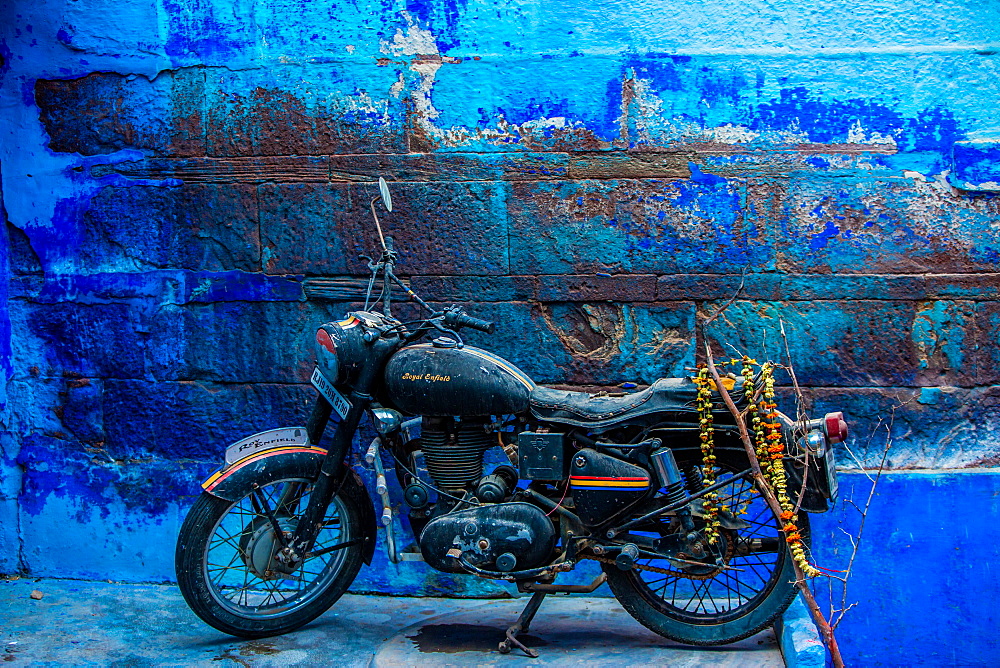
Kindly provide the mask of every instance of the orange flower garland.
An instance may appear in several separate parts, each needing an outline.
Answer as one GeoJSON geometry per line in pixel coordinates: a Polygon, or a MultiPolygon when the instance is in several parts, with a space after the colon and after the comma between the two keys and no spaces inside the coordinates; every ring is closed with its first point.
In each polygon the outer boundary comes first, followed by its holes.
{"type": "MultiPolygon", "coordinates": [[[[773,363],[767,362],[760,367],[763,384],[762,398],[759,404],[759,412],[764,414],[766,421],[761,419],[759,428],[755,428],[756,448],[763,471],[768,478],[782,511],[780,517],[785,538],[793,558],[807,577],[813,577],[821,573],[808,562],[802,536],[796,524],[795,506],[788,495],[786,474],[784,465],[785,447],[774,391],[773,363]]],[[[745,379],[749,370],[752,379],[751,360],[745,358],[743,371],[745,379]]],[[[752,387],[747,390],[749,405],[753,406],[753,391],[752,387]]]]}

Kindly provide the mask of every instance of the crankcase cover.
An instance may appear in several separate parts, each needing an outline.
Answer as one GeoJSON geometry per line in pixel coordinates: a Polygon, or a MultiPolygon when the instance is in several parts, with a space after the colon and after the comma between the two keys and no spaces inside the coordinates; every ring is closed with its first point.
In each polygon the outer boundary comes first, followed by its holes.
{"type": "Polygon", "coordinates": [[[513,570],[520,570],[542,566],[551,560],[557,534],[552,521],[536,506],[521,501],[480,506],[444,515],[429,521],[420,535],[420,548],[426,562],[437,570],[460,573],[465,572],[455,555],[459,554],[472,565],[485,570],[499,570],[496,564],[497,558],[509,552],[516,560],[513,570]]]}
{"type": "Polygon", "coordinates": [[[625,506],[639,500],[651,490],[650,472],[644,468],[592,449],[581,449],[573,456],[570,480],[573,501],[578,515],[585,524],[595,525],[611,517],[625,506]]]}
{"type": "Polygon", "coordinates": [[[403,348],[393,355],[385,369],[385,382],[389,400],[401,411],[411,414],[429,416],[483,416],[522,413],[528,409],[530,392],[535,388],[534,382],[523,372],[511,363],[484,350],[470,346],[459,348],[436,347],[430,344],[418,344],[403,348]]]}

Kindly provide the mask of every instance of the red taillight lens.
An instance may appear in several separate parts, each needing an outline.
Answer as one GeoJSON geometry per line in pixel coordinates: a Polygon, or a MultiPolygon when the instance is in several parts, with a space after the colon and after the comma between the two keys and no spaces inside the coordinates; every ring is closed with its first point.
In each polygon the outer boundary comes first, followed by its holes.
{"type": "Polygon", "coordinates": [[[830,443],[840,443],[846,441],[848,434],[848,427],[842,412],[827,413],[824,419],[824,430],[830,443]]]}

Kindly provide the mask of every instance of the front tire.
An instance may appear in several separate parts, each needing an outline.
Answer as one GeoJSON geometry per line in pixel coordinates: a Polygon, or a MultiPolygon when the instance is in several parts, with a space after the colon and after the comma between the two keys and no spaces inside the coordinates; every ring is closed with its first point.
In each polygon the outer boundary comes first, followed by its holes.
{"type": "Polygon", "coordinates": [[[362,564],[361,511],[349,497],[337,496],[330,503],[322,528],[310,555],[294,571],[283,570],[273,557],[279,546],[271,523],[264,508],[268,507],[283,533],[290,535],[307,503],[313,485],[305,478],[289,478],[275,481],[247,493],[235,501],[227,501],[203,492],[186,517],[179,534],[175,557],[178,585],[188,605],[205,622],[224,633],[245,638],[260,638],[288,633],[308,623],[330,608],[352,583],[362,564]]]}
{"type": "MultiPolygon", "coordinates": [[[[797,592],[792,557],[779,529],[779,522],[760,495],[752,493],[753,482],[732,475],[747,468],[746,457],[718,450],[719,481],[729,477],[733,483],[719,490],[720,500],[735,510],[742,508],[748,512],[737,517],[750,526],[722,530],[720,549],[725,556],[725,569],[703,568],[652,558],[638,560],[638,565],[666,570],[673,574],[640,569],[624,571],[613,565],[604,565],[610,588],[623,607],[638,621],[659,635],[690,645],[723,645],[752,636],[770,625],[791,603],[797,592]]],[[[799,519],[800,534],[808,541],[808,518],[801,512],[799,519]]],[[[661,535],[675,530],[663,522],[660,527],[643,527],[661,535]]],[[[696,520],[700,528],[704,522],[696,520]]]]}

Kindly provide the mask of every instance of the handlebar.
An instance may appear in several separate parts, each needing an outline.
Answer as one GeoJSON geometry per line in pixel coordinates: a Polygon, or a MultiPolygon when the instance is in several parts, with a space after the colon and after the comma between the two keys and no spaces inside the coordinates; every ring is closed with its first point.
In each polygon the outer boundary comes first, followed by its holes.
{"type": "Polygon", "coordinates": [[[452,328],[467,327],[489,334],[493,334],[496,327],[495,323],[470,316],[457,308],[445,310],[444,319],[445,324],[452,328]]]}

